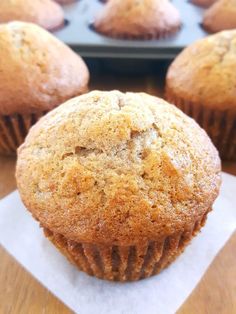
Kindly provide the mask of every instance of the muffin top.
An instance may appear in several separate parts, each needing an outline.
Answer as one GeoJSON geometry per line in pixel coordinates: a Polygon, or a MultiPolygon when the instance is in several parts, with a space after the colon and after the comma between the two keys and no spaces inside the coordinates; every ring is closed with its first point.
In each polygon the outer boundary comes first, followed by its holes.
{"type": "Polygon", "coordinates": [[[49,30],[51,30],[63,25],[64,21],[64,14],[62,8],[55,2],[51,0],[16,0],[12,1],[6,0],[0,0],[0,23],[4,23],[16,20],[20,21],[29,22],[35,23],[49,30]]]}
{"type": "Polygon", "coordinates": [[[161,99],[142,93],[122,93],[117,91],[105,92],[94,91],[73,99],[55,109],[45,116],[32,128],[23,145],[19,148],[16,175],[18,187],[24,203],[41,225],[72,240],[93,243],[109,243],[123,245],[132,245],[146,240],[156,240],[187,228],[211,206],[218,193],[220,182],[220,162],[217,151],[204,131],[191,119],[174,106],[161,99]]]}
{"type": "Polygon", "coordinates": [[[95,17],[94,27],[97,31],[109,36],[125,38],[138,38],[142,39],[160,37],[166,36],[174,31],[177,31],[180,27],[181,22],[179,13],[175,7],[167,0],[109,0],[102,10],[99,15],[95,17]]]}
{"type": "Polygon", "coordinates": [[[176,94],[178,98],[182,98],[193,103],[202,104],[207,107],[223,111],[228,110],[232,112],[236,112],[236,77],[235,73],[236,63],[236,30],[234,31],[226,31],[213,35],[207,37],[194,43],[188,47],[174,60],[169,69],[167,75],[167,89],[176,94]]]}
{"type": "Polygon", "coordinates": [[[210,6],[218,0],[191,0],[192,3],[196,5],[204,7],[208,7],[210,6]]]}
{"type": "Polygon", "coordinates": [[[218,32],[223,30],[232,29],[236,28],[236,1],[234,0],[219,0],[205,12],[203,20],[203,26],[207,31],[212,32],[218,32]]]}
{"type": "Polygon", "coordinates": [[[8,24],[1,24],[0,29],[0,114],[6,115],[17,113],[35,113],[49,110],[70,98],[80,94],[86,90],[89,77],[87,68],[82,59],[68,47],[42,28],[34,24],[19,22],[12,22],[8,24]]]}

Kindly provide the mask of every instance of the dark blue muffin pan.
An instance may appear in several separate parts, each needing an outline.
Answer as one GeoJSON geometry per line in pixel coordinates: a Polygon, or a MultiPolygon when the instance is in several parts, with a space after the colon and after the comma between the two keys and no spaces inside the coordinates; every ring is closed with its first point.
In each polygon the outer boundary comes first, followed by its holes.
{"type": "Polygon", "coordinates": [[[170,59],[175,57],[182,49],[198,39],[205,37],[208,34],[202,29],[201,24],[204,10],[193,5],[186,0],[173,0],[172,2],[180,12],[182,20],[182,29],[175,35],[166,39],[156,40],[129,40],[115,39],[104,36],[94,31],[91,26],[95,17],[105,4],[98,0],[80,0],[72,4],[64,6],[65,16],[67,22],[65,27],[55,32],[55,35],[84,57],[103,58],[118,58],[157,59],[170,59]]]}

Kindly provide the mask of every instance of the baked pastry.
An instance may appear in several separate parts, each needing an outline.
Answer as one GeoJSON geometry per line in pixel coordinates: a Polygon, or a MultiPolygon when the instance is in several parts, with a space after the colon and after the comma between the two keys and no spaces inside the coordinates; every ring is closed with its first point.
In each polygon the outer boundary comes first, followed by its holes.
{"type": "Polygon", "coordinates": [[[218,149],[222,158],[230,160],[236,160],[236,99],[235,95],[236,77],[235,73],[236,63],[236,31],[225,31],[200,40],[187,47],[174,61],[168,70],[166,86],[166,93],[168,101],[173,103],[190,116],[194,118],[207,132],[218,149]]]}
{"type": "Polygon", "coordinates": [[[208,7],[215,3],[217,0],[191,0],[192,3],[198,6],[204,7],[208,7]]]}
{"type": "Polygon", "coordinates": [[[0,129],[0,153],[7,154],[15,153],[16,149],[22,142],[32,124],[48,111],[74,96],[79,95],[87,91],[87,85],[89,76],[87,68],[82,59],[69,48],[45,30],[34,24],[19,22],[13,22],[0,25],[0,129]]]}
{"type": "Polygon", "coordinates": [[[219,0],[205,12],[203,20],[203,26],[206,31],[213,33],[218,32],[224,30],[235,29],[236,27],[236,1],[234,0],[219,0]]]}
{"type": "Polygon", "coordinates": [[[46,29],[53,30],[63,26],[64,22],[64,14],[62,8],[55,2],[51,0],[16,0],[12,1],[6,0],[0,0],[0,23],[4,23],[16,20],[19,21],[30,22],[35,23],[46,29]]]}
{"type": "Polygon", "coordinates": [[[167,37],[175,33],[180,29],[181,23],[179,12],[177,10],[168,0],[122,0],[124,1],[116,0],[111,0],[105,4],[100,13],[95,17],[94,28],[96,31],[111,37],[137,39],[143,39],[162,38],[167,37]]]}
{"type": "Polygon", "coordinates": [[[30,131],[24,144],[19,148],[16,172],[17,184],[24,204],[44,229],[46,236],[81,270],[103,279],[125,281],[136,280],[156,274],[173,261],[184,249],[187,244],[205,223],[206,218],[219,191],[220,181],[220,162],[217,151],[204,131],[191,119],[175,107],[158,98],[142,93],[121,93],[117,91],[105,92],[94,91],[73,99],[60,106],[41,119],[30,131]]]}

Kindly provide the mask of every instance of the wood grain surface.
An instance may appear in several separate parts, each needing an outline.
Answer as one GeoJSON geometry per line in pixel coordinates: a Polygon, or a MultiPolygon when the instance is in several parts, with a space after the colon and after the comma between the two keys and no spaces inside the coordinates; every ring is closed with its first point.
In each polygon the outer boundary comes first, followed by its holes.
{"type": "MultiPolygon", "coordinates": [[[[0,314],[39,314],[62,314],[73,313],[67,307],[56,298],[45,288],[2,248],[0,247],[0,314]]],[[[178,314],[235,314],[236,308],[236,232],[217,256],[197,286],[186,301],[179,310],[178,314]]],[[[119,89],[123,91],[145,91],[154,95],[161,95],[162,87],[163,84],[162,73],[158,77],[141,75],[129,76],[123,74],[117,75],[99,75],[94,75],[91,84],[91,89],[119,89]]],[[[16,187],[14,175],[15,161],[15,157],[0,157],[0,198],[2,198],[14,190],[16,187]]],[[[236,164],[230,163],[223,163],[223,170],[229,173],[236,175],[236,164]]],[[[84,314],[82,308],[80,314],[84,314]]]]}

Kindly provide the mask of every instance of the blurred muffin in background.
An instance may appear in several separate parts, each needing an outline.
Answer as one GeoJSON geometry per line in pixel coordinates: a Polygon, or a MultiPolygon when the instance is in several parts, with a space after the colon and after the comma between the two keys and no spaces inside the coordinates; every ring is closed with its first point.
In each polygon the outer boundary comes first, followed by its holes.
{"type": "Polygon", "coordinates": [[[236,28],[236,1],[234,0],[219,0],[205,12],[203,20],[203,26],[206,31],[213,33],[218,32],[223,30],[234,29],[236,28]]]}
{"type": "Polygon", "coordinates": [[[23,141],[30,127],[43,115],[66,100],[87,91],[87,86],[89,75],[87,68],[82,59],[69,48],[52,35],[35,24],[20,22],[13,22],[0,25],[0,129],[0,153],[7,154],[15,153],[16,149],[23,141]]]}
{"type": "Polygon", "coordinates": [[[76,2],[77,2],[77,0],[53,0],[62,5],[70,4],[76,2]]]}
{"type": "Polygon", "coordinates": [[[0,0],[0,23],[4,23],[17,20],[17,21],[21,21],[35,23],[48,30],[53,30],[63,26],[64,22],[64,14],[62,8],[55,2],[51,0],[16,0],[12,1],[6,0],[0,0]]]}
{"type": "Polygon", "coordinates": [[[222,159],[231,160],[236,160],[236,58],[236,30],[232,31],[224,31],[200,40],[187,47],[174,61],[171,65],[167,73],[166,92],[167,98],[169,102],[173,103],[190,116],[194,118],[207,132],[218,149],[222,159]]]}
{"type": "Polygon", "coordinates": [[[123,93],[116,91],[106,92],[95,91],[72,99],[44,116],[30,131],[23,145],[19,148],[16,172],[17,185],[22,199],[26,207],[44,230],[45,234],[56,246],[64,254],[81,270],[91,275],[104,279],[118,281],[133,281],[152,276],[158,273],[176,259],[205,223],[208,214],[218,194],[221,181],[221,165],[218,153],[206,133],[197,123],[175,107],[161,99],[142,93],[123,93]]]}
{"type": "Polygon", "coordinates": [[[101,12],[95,18],[94,26],[95,30],[107,36],[126,39],[143,39],[162,38],[170,36],[177,32],[180,28],[181,24],[180,16],[178,10],[167,0],[113,0],[109,0],[107,4],[103,7],[101,12]]]}
{"type": "Polygon", "coordinates": [[[217,0],[191,0],[191,4],[192,3],[198,6],[204,7],[208,7],[215,3],[217,0]]]}

